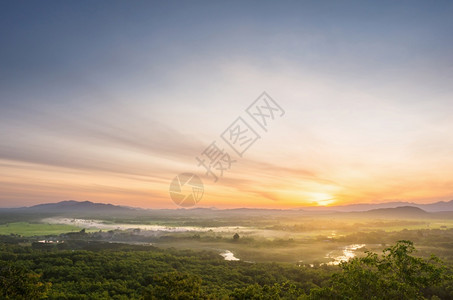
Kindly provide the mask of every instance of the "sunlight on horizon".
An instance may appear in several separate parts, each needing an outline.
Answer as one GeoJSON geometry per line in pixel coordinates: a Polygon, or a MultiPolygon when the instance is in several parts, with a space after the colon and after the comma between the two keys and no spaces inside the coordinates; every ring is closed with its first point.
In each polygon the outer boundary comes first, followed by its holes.
{"type": "Polygon", "coordinates": [[[205,4],[202,11],[186,3],[180,9],[166,3],[151,2],[132,5],[126,11],[115,5],[101,11],[94,9],[88,18],[84,9],[74,3],[60,3],[51,7],[30,4],[3,17],[13,30],[5,31],[1,50],[0,117],[0,206],[17,206],[73,199],[144,207],[175,208],[168,191],[171,180],[179,174],[189,172],[202,177],[205,193],[198,207],[245,207],[294,208],[315,205],[323,206],[400,201],[426,203],[453,199],[453,114],[451,80],[452,47],[451,20],[448,10],[426,4],[408,10],[401,4],[376,6],[365,4],[351,6],[352,10],[326,3],[292,2],[285,8],[275,3],[256,5],[244,3],[239,10],[220,2],[205,4]],[[257,133],[257,140],[240,156],[220,136],[239,116],[257,133]],[[214,140],[235,162],[215,181],[196,159],[214,140]],[[264,130],[246,111],[264,90],[282,110],[272,110],[272,124],[264,130]],[[61,9],[68,15],[63,20],[56,11],[61,9]]]}

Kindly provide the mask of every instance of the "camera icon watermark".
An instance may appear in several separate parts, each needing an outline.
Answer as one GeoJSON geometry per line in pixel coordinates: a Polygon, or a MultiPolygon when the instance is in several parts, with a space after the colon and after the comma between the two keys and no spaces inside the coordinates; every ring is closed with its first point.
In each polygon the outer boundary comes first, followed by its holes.
{"type": "Polygon", "coordinates": [[[204,188],[203,184],[201,180],[197,175],[190,173],[183,173],[176,176],[171,182],[169,190],[170,196],[174,203],[180,206],[185,207],[191,207],[195,205],[200,201],[202,197],[204,192],[204,188]]]}

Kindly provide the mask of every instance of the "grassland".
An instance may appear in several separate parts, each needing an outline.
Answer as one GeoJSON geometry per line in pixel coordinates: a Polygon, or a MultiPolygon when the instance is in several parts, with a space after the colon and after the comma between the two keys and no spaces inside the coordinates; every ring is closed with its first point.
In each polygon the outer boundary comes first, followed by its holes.
{"type": "Polygon", "coordinates": [[[7,235],[14,234],[28,237],[33,236],[58,235],[62,233],[78,231],[82,230],[78,227],[69,225],[59,224],[32,223],[27,222],[14,222],[0,225],[0,235],[7,235]]]}

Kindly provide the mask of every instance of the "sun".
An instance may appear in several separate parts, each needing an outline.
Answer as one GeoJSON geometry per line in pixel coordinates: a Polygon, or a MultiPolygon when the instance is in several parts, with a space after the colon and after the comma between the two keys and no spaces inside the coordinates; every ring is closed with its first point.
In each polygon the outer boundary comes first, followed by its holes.
{"type": "Polygon", "coordinates": [[[328,193],[316,192],[312,192],[307,195],[310,201],[319,206],[327,206],[335,202],[335,197],[328,193]]]}

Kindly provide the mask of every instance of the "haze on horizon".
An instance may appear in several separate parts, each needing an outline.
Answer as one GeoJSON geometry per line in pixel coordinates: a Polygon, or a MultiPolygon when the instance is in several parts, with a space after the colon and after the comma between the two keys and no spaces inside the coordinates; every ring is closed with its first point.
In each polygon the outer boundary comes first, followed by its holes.
{"type": "Polygon", "coordinates": [[[101,1],[86,3],[76,1],[16,2],[5,1],[0,6],[0,207],[16,207],[71,199],[152,208],[177,208],[168,195],[169,182],[182,172],[205,173],[194,159],[231,124],[265,90],[285,109],[285,116],[275,121],[267,132],[234,164],[217,183],[203,179],[205,194],[198,206],[223,208],[242,207],[291,208],[311,205],[336,205],[398,201],[424,203],[453,200],[453,2],[400,1],[284,2],[260,1],[186,1],[145,2],[101,1]]]}

